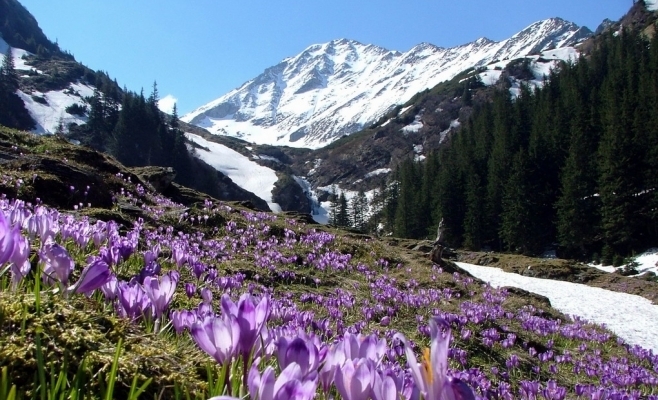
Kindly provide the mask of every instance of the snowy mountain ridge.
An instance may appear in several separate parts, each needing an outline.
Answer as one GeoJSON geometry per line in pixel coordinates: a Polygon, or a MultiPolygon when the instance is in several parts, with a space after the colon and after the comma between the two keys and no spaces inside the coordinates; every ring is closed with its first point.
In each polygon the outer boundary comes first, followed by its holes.
{"type": "Polygon", "coordinates": [[[182,120],[207,129],[212,133],[237,137],[256,143],[300,147],[319,148],[346,134],[353,133],[374,122],[396,105],[405,102],[415,94],[452,78],[468,68],[485,66],[494,61],[511,60],[553,48],[570,47],[592,34],[590,30],[559,18],[552,18],[534,23],[508,39],[498,42],[483,38],[452,48],[441,48],[428,43],[422,43],[403,53],[344,39],[310,46],[296,56],[287,58],[238,88],[184,116],[182,120]]]}

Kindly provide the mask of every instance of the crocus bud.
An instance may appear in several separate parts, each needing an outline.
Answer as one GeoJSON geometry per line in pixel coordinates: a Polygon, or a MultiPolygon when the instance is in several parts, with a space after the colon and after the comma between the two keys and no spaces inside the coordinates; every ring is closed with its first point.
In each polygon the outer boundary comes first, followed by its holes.
{"type": "Polygon", "coordinates": [[[39,253],[41,261],[44,265],[43,274],[43,281],[51,284],[56,281],[66,285],[68,282],[69,277],[74,267],[74,263],[65,248],[56,243],[50,243],[43,246],[43,247],[39,253]]]}
{"type": "Polygon", "coordinates": [[[192,283],[186,283],[185,286],[185,291],[188,298],[192,298],[195,295],[196,291],[196,286],[192,283]]]}
{"type": "Polygon", "coordinates": [[[83,269],[80,280],[76,284],[71,286],[68,290],[77,293],[83,293],[88,294],[104,285],[110,279],[111,275],[108,264],[101,259],[96,259],[91,262],[83,269]]]}

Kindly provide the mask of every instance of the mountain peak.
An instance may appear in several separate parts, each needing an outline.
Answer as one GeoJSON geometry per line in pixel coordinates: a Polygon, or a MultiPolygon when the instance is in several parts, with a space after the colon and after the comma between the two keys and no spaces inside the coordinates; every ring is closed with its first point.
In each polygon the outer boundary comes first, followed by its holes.
{"type": "Polygon", "coordinates": [[[379,119],[397,104],[402,104],[415,94],[452,78],[461,72],[476,65],[485,65],[494,60],[516,59],[549,48],[571,46],[586,35],[588,31],[560,18],[552,18],[534,23],[510,38],[498,43],[483,37],[471,43],[451,48],[441,48],[425,41],[402,53],[344,38],[309,46],[298,55],[288,58],[237,89],[183,117],[184,121],[205,127],[213,133],[238,137],[255,143],[316,148],[323,146],[346,134],[355,132],[379,119]]]}

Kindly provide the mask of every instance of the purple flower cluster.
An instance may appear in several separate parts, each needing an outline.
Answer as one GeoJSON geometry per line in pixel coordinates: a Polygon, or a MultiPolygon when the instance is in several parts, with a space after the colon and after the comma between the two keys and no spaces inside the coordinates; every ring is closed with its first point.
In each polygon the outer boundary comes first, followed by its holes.
{"type": "Polygon", "coordinates": [[[16,289],[36,266],[43,282],[68,294],[101,292],[98,297],[111,304],[118,315],[152,327],[157,332],[170,326],[178,334],[190,337],[220,365],[240,365],[241,385],[255,399],[312,398],[318,394],[349,399],[528,398],[561,399],[571,395],[583,398],[652,398],[658,386],[658,355],[637,347],[621,347],[608,331],[578,319],[557,319],[532,306],[509,308],[507,292],[476,283],[471,277],[449,274],[434,266],[431,282],[403,278],[406,267],[383,258],[375,251],[358,257],[342,252],[339,237],[264,213],[236,212],[228,206],[206,202],[200,209],[183,213],[182,207],[137,188],[133,194],[127,190],[121,195],[130,198],[150,196],[159,206],[150,208],[153,218],[166,218],[170,209],[179,210],[176,218],[200,225],[218,214],[229,221],[224,225],[183,233],[168,225],[150,229],[140,219],[126,232],[113,222],[95,222],[18,201],[0,200],[0,275],[9,270],[16,289]],[[482,368],[481,360],[505,355],[494,369],[482,368]],[[249,263],[254,269],[232,272],[227,266],[237,261],[249,263]],[[318,286],[330,281],[343,283],[332,288],[318,286]],[[291,282],[308,290],[289,291],[291,282]],[[272,222],[284,227],[273,233],[272,222]],[[572,376],[568,384],[562,377],[566,372],[572,376]],[[405,337],[395,329],[406,328],[405,337]],[[418,363],[416,349],[423,355],[418,363]],[[434,284],[440,278],[446,285],[434,284]]]}

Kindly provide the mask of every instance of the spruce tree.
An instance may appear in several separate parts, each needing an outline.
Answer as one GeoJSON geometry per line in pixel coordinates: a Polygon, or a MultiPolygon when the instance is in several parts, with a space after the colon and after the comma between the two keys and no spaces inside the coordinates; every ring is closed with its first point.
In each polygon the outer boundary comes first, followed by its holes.
{"type": "Polygon", "coordinates": [[[351,218],[351,226],[358,230],[364,230],[367,218],[368,204],[368,200],[364,191],[360,189],[357,194],[352,198],[350,202],[351,218]]]}
{"type": "Polygon", "coordinates": [[[513,159],[512,167],[509,178],[506,184],[502,201],[502,210],[501,217],[500,236],[502,240],[506,245],[507,249],[524,254],[530,254],[538,250],[535,242],[536,238],[533,234],[534,214],[533,204],[530,199],[530,195],[533,189],[531,182],[530,169],[526,152],[522,149],[517,152],[513,159]]]}
{"type": "Polygon", "coordinates": [[[343,227],[349,227],[350,225],[349,209],[348,202],[345,195],[343,191],[340,192],[338,203],[338,213],[336,222],[338,226],[343,227]]]}
{"type": "Polygon", "coordinates": [[[16,92],[19,90],[19,79],[14,67],[13,57],[11,47],[9,47],[4,57],[2,65],[0,68],[0,125],[25,130],[32,130],[36,125],[25,106],[23,101],[16,92]]]}
{"type": "Polygon", "coordinates": [[[8,46],[8,49],[4,56],[4,57],[0,71],[0,84],[4,86],[4,89],[14,93],[19,89],[19,81],[18,74],[16,73],[14,61],[13,59],[12,48],[8,46]]]}

